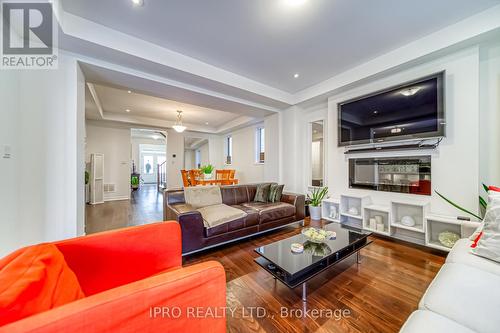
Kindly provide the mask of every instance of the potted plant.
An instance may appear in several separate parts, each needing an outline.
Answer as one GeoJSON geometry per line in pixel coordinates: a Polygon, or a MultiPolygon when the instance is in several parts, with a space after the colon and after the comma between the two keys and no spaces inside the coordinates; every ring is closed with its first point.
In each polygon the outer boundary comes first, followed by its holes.
{"type": "Polygon", "coordinates": [[[328,193],[328,187],[324,187],[322,188],[315,188],[308,194],[307,198],[309,201],[309,208],[310,216],[312,220],[320,220],[321,218],[321,203],[328,193]]]}
{"type": "Polygon", "coordinates": [[[214,169],[214,166],[210,164],[203,166],[200,168],[204,176],[204,179],[210,179],[212,178],[212,174],[214,169]]]}

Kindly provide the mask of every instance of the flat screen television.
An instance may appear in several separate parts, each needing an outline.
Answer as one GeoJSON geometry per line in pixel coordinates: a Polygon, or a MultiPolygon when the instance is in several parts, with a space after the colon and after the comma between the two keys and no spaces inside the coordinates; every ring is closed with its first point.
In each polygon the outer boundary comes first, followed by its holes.
{"type": "Polygon", "coordinates": [[[350,146],[359,144],[376,143],[400,140],[434,138],[445,136],[444,79],[444,71],[426,77],[343,102],[338,105],[338,146],[350,146]]]}

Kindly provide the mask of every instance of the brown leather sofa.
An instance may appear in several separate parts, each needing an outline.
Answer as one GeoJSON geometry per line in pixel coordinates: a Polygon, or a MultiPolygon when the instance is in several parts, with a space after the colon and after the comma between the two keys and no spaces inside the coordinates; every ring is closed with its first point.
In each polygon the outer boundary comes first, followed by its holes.
{"type": "Polygon", "coordinates": [[[224,204],[241,210],[247,213],[247,216],[226,223],[212,228],[207,228],[204,223],[202,215],[185,202],[183,189],[168,190],[164,191],[164,220],[177,220],[180,224],[182,232],[182,253],[186,254],[227,242],[254,235],[266,231],[284,226],[304,219],[305,211],[305,195],[282,193],[281,202],[269,203],[253,202],[256,190],[257,184],[245,185],[221,186],[222,200],[224,204]]]}

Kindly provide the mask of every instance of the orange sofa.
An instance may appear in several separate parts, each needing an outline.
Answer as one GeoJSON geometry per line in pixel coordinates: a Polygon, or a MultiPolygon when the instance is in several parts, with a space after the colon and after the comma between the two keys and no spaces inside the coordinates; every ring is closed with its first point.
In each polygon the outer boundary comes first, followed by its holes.
{"type": "Polygon", "coordinates": [[[168,332],[226,332],[225,310],[226,302],[226,285],[224,268],[218,263],[211,261],[182,268],[181,245],[181,231],[178,223],[173,221],[128,228],[86,236],[53,243],[62,254],[66,263],[75,274],[85,297],[77,300],[5,325],[0,327],[0,333],[9,332],[168,332]]]}

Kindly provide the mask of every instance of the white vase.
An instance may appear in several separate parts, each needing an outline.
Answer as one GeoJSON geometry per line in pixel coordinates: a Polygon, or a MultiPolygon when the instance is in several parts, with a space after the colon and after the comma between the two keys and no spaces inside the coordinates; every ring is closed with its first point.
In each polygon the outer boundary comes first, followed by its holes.
{"type": "Polygon", "coordinates": [[[204,175],[204,179],[207,180],[211,180],[212,178],[212,173],[208,174],[206,173],[202,174],[204,175]]]}
{"type": "Polygon", "coordinates": [[[311,219],[314,220],[321,220],[321,206],[316,207],[312,206],[309,206],[309,210],[311,219]]]}

